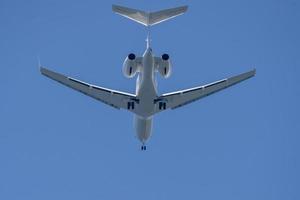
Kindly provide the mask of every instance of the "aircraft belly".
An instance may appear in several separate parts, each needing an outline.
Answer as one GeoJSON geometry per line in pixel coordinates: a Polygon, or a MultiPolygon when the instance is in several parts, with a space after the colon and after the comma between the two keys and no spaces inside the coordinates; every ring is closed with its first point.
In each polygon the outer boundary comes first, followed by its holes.
{"type": "Polygon", "coordinates": [[[139,88],[137,95],[138,100],[139,98],[139,103],[137,107],[137,111],[136,113],[141,117],[147,118],[152,116],[155,112],[155,108],[154,99],[158,98],[157,97],[156,88],[155,88],[153,83],[152,80],[146,80],[148,81],[143,80],[142,81],[138,88],[139,88]]]}
{"type": "Polygon", "coordinates": [[[140,73],[138,77],[136,91],[137,99],[140,101],[136,107],[136,114],[134,118],[134,125],[136,129],[137,138],[143,143],[147,141],[151,135],[152,125],[152,117],[155,112],[155,106],[154,101],[157,97],[157,93],[154,76],[155,73],[154,60],[152,53],[152,51],[149,47],[145,52],[143,56],[143,62],[142,66],[140,73]]]}
{"type": "Polygon", "coordinates": [[[137,138],[143,143],[147,141],[151,135],[152,125],[152,118],[142,118],[138,116],[135,116],[134,123],[136,130],[137,138]]]}

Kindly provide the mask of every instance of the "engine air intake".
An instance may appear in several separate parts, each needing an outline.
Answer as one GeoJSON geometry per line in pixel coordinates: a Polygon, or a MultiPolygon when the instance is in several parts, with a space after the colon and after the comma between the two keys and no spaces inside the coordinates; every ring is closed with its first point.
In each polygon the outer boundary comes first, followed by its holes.
{"type": "Polygon", "coordinates": [[[166,61],[167,60],[169,60],[169,55],[167,54],[163,54],[162,57],[162,59],[166,61]]]}
{"type": "Polygon", "coordinates": [[[131,53],[128,55],[128,59],[130,60],[134,60],[136,58],[135,54],[131,53]]]}

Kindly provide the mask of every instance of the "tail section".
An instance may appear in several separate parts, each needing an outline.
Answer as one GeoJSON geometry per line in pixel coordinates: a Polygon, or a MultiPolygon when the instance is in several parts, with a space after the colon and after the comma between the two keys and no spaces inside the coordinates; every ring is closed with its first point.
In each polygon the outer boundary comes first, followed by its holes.
{"type": "Polygon", "coordinates": [[[184,6],[168,9],[155,12],[147,12],[135,9],[125,7],[116,5],[113,5],[112,8],[113,11],[118,14],[137,22],[146,26],[152,26],[180,15],[183,14],[187,11],[188,7],[189,6],[184,6]]]}

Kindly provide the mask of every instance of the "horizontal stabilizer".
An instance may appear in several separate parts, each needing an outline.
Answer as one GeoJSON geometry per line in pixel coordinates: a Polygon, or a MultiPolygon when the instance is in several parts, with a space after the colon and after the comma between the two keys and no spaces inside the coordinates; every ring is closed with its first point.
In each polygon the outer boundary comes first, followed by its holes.
{"type": "Polygon", "coordinates": [[[184,6],[168,9],[155,12],[147,12],[140,10],[125,7],[116,5],[112,5],[112,10],[116,13],[146,26],[151,26],[183,14],[187,11],[188,6],[184,6]]]}

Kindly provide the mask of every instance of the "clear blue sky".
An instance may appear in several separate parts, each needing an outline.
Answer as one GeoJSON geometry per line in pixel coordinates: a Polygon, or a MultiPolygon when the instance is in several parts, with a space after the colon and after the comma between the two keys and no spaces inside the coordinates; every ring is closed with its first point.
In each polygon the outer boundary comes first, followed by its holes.
{"type": "Polygon", "coordinates": [[[300,199],[299,153],[300,129],[299,121],[300,33],[300,2],[295,0],[248,0],[161,1],[157,0],[109,1],[92,0],[84,1],[32,0],[28,1],[0,0],[0,67],[1,71],[0,86],[0,199],[7,200],[99,199],[164,200],[200,199],[211,200],[293,200],[300,199]],[[141,152],[139,143],[135,136],[131,114],[123,110],[118,111],[39,75],[37,56],[41,58],[42,64],[53,70],[102,86],[134,93],[135,80],[124,78],[121,69],[124,58],[130,51],[140,55],[144,52],[146,32],[144,27],[112,13],[111,8],[112,3],[148,10],[157,10],[186,4],[190,7],[186,14],[152,28],[153,50],[158,55],[169,52],[173,65],[173,75],[167,80],[159,79],[159,92],[164,93],[208,83],[255,68],[258,72],[256,77],[226,90],[179,109],[162,113],[155,117],[153,134],[146,152],[141,152]]]}

